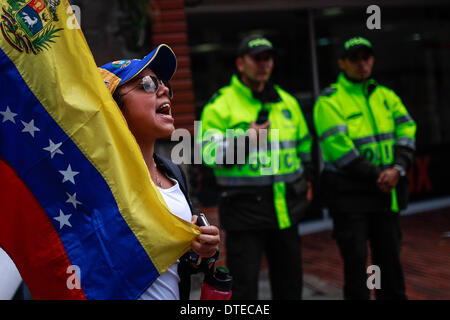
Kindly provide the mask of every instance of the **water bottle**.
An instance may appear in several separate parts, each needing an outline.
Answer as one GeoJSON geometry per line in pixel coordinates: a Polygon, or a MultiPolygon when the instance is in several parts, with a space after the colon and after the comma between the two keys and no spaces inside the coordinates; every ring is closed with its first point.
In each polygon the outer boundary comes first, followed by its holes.
{"type": "Polygon", "coordinates": [[[224,267],[219,267],[213,272],[211,272],[205,275],[201,290],[201,295],[200,300],[230,300],[232,293],[232,278],[230,274],[228,269],[224,267]]]}

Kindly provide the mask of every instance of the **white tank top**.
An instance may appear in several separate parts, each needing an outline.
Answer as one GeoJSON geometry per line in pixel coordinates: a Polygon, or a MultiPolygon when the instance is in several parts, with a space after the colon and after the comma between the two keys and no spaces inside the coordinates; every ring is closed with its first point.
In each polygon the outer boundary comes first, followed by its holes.
{"type": "MultiPolygon", "coordinates": [[[[139,300],[180,300],[179,289],[179,285],[180,279],[178,275],[178,267],[179,261],[177,261],[164,273],[159,276],[153,283],[139,298],[139,300]]],[[[189,222],[191,221],[192,215],[189,205],[176,180],[170,179],[175,182],[175,185],[167,189],[158,188],[171,213],[189,222]]]]}

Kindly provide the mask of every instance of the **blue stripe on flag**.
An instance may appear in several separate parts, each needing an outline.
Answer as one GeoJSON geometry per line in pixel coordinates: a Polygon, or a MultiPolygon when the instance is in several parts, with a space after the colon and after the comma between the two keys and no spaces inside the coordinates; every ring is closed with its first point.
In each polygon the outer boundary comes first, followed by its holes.
{"type": "Polygon", "coordinates": [[[47,112],[25,83],[15,66],[0,49],[0,146],[0,154],[16,171],[21,178],[28,186],[46,212],[58,232],[72,264],[80,268],[81,276],[80,283],[88,299],[136,299],[157,277],[158,273],[142,246],[119,212],[116,202],[107,184],[102,176],[47,112]],[[63,183],[64,176],[60,171],[64,171],[68,180],[63,183]],[[69,216],[68,220],[60,219],[69,216]],[[60,147],[54,147],[62,143],[60,147]],[[75,172],[79,173],[72,177],[75,172]]]}

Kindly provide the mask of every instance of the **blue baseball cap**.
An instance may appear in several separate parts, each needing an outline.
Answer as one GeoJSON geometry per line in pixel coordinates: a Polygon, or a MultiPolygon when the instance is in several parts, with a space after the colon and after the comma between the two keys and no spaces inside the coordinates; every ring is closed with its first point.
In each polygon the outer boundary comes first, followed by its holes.
{"type": "Polygon", "coordinates": [[[156,75],[160,79],[168,81],[173,77],[177,67],[177,62],[175,54],[169,46],[165,44],[161,44],[142,59],[124,59],[108,63],[98,68],[106,85],[113,95],[116,89],[116,88],[130,81],[146,68],[150,68],[156,75]]]}

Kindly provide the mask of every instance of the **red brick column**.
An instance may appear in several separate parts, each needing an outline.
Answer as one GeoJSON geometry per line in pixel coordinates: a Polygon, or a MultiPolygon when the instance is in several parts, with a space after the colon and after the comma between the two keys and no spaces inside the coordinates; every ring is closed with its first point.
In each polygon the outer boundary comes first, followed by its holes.
{"type": "Polygon", "coordinates": [[[152,34],[154,46],[164,43],[170,46],[174,51],[177,57],[178,64],[176,73],[171,82],[174,92],[173,110],[172,111],[174,115],[176,128],[186,128],[193,134],[193,123],[195,119],[194,94],[193,93],[191,72],[190,67],[190,55],[188,43],[187,26],[183,0],[152,0],[151,7],[153,19],[152,34]]]}

